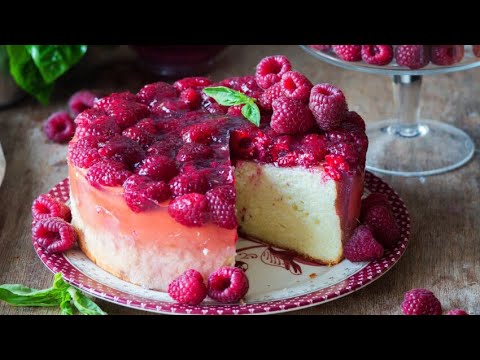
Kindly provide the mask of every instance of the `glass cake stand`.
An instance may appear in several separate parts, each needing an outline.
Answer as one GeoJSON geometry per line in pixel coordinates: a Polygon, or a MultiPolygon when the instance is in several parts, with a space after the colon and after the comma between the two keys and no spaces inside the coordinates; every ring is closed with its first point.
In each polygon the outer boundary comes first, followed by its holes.
{"type": "Polygon", "coordinates": [[[369,140],[369,147],[366,166],[369,170],[393,175],[406,176],[425,176],[443,173],[457,168],[468,162],[473,156],[475,149],[472,139],[463,131],[451,125],[435,120],[424,119],[419,117],[419,105],[422,76],[427,75],[441,74],[474,68],[480,65],[480,58],[474,56],[470,45],[465,45],[465,53],[461,62],[448,66],[439,66],[430,64],[423,68],[414,70],[397,65],[394,61],[387,66],[376,66],[361,62],[347,62],[340,59],[331,51],[323,52],[313,49],[306,45],[300,45],[306,52],[320,60],[346,69],[391,76],[393,80],[393,87],[396,111],[395,118],[377,122],[367,127],[367,133],[369,140]]]}

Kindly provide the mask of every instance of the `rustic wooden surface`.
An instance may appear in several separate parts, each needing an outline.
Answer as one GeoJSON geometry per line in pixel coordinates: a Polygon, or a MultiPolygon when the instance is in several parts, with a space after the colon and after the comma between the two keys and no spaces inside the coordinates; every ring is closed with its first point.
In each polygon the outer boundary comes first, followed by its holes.
{"type": "MultiPolygon", "coordinates": [[[[376,282],[353,294],[326,304],[294,312],[291,314],[400,314],[400,305],[405,291],[415,287],[425,287],[435,292],[446,308],[461,307],[473,313],[480,314],[480,165],[478,150],[473,160],[460,169],[446,174],[424,178],[406,178],[382,176],[397,191],[407,204],[412,220],[411,244],[397,266],[376,282]]],[[[107,91],[122,89],[137,91],[141,85],[155,79],[141,71],[128,51],[121,51],[122,57],[114,63],[106,62],[89,71],[86,66],[72,73],[60,86],[50,106],[42,107],[29,98],[7,110],[0,111],[0,138],[7,161],[5,179],[0,188],[0,283],[20,283],[41,289],[50,286],[53,276],[38,259],[31,244],[31,203],[36,196],[47,191],[67,175],[66,160],[66,146],[49,143],[41,132],[42,120],[54,111],[64,109],[69,95],[80,88],[94,88],[107,91]]],[[[283,54],[289,56],[296,68],[304,72],[314,83],[331,82],[344,90],[351,108],[363,115],[368,123],[390,117],[392,109],[392,100],[390,78],[344,70],[312,58],[296,46],[232,46],[225,52],[211,78],[218,79],[228,76],[252,73],[257,62],[266,55],[283,54]]],[[[480,70],[475,70],[424,78],[422,113],[426,118],[438,119],[454,124],[472,135],[478,148],[480,144],[480,70]]],[[[47,308],[15,308],[0,302],[0,314],[58,314],[58,310],[47,308]]],[[[147,314],[99,300],[98,304],[110,314],[147,314]]]]}

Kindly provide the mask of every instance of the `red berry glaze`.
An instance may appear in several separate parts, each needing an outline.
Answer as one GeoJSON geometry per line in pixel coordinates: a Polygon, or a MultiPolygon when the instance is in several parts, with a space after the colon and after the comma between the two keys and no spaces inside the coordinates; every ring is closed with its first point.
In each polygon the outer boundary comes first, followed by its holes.
{"type": "Polygon", "coordinates": [[[32,237],[44,250],[50,253],[60,253],[68,250],[72,248],[76,241],[77,235],[72,225],[60,218],[52,217],[51,218],[41,219],[35,223],[32,229],[32,237]]]}
{"type": "Polygon", "coordinates": [[[390,45],[362,45],[361,51],[362,59],[365,62],[369,64],[383,66],[389,64],[393,59],[393,47],[390,45]]]}
{"type": "Polygon", "coordinates": [[[208,202],[205,195],[194,193],[184,195],[180,196],[171,201],[168,207],[169,214],[179,223],[188,227],[201,226],[208,220],[208,202]]]}
{"type": "Polygon", "coordinates": [[[238,226],[235,210],[235,188],[231,185],[226,185],[222,186],[219,186],[207,192],[206,197],[208,201],[208,207],[211,217],[213,223],[218,225],[221,227],[229,229],[234,229],[238,226]]]}
{"type": "Polygon", "coordinates": [[[344,247],[344,257],[349,260],[353,262],[368,261],[372,261],[380,258],[383,256],[384,250],[381,244],[376,241],[372,233],[368,227],[364,225],[359,225],[355,230],[350,238],[344,247]]]}
{"type": "Polygon", "coordinates": [[[279,82],[284,74],[292,69],[290,61],[285,56],[279,55],[274,56],[270,56],[262,59],[259,63],[256,68],[255,80],[260,87],[264,89],[267,89],[274,84],[279,82]]]}
{"type": "Polygon", "coordinates": [[[146,158],[138,168],[137,171],[138,175],[147,176],[158,181],[165,181],[167,182],[175,176],[178,172],[176,165],[174,161],[168,157],[164,155],[154,155],[146,158]]]}
{"type": "Polygon", "coordinates": [[[202,159],[206,159],[210,158],[213,154],[213,150],[209,147],[205,145],[196,143],[187,143],[180,148],[176,156],[176,160],[182,162],[202,159]]]}
{"type": "Polygon", "coordinates": [[[68,102],[68,106],[70,110],[74,117],[76,116],[85,110],[92,108],[94,104],[95,99],[98,98],[96,94],[88,90],[80,90],[71,96],[68,102]]]}
{"type": "Polygon", "coordinates": [[[127,137],[117,135],[108,140],[98,151],[98,154],[103,157],[119,161],[123,163],[128,167],[132,167],[136,164],[140,162],[145,156],[145,152],[142,148],[139,143],[127,137]]]}
{"type": "Polygon", "coordinates": [[[234,303],[239,301],[244,298],[249,288],[249,281],[244,271],[239,268],[228,266],[224,266],[214,272],[209,276],[207,288],[209,297],[216,301],[223,303],[234,303]]]}
{"type": "Polygon", "coordinates": [[[48,139],[55,142],[60,143],[64,143],[69,141],[73,137],[75,130],[75,124],[73,120],[70,116],[67,111],[58,111],[49,116],[43,125],[43,130],[48,139]]]}
{"type": "Polygon", "coordinates": [[[280,82],[283,92],[284,96],[307,103],[309,100],[310,92],[313,86],[309,79],[302,74],[298,72],[294,71],[289,71],[283,75],[280,82]]]}
{"type": "Polygon", "coordinates": [[[361,47],[362,49],[361,45],[332,45],[332,48],[339,58],[345,61],[352,62],[356,62],[362,60],[361,47]]]}
{"type": "Polygon", "coordinates": [[[124,130],[122,133],[123,136],[132,140],[138,143],[143,149],[147,149],[155,140],[155,137],[150,133],[140,128],[135,126],[136,127],[131,127],[124,130]]]}
{"type": "Polygon", "coordinates": [[[405,294],[404,302],[403,300],[402,305],[402,310],[404,315],[442,315],[442,310],[441,303],[431,291],[424,289],[412,289],[405,294]]]}
{"type": "Polygon", "coordinates": [[[271,126],[273,130],[279,134],[302,134],[313,128],[315,122],[311,112],[303,102],[293,99],[285,97],[281,97],[273,101],[272,105],[273,113],[271,119],[271,126]]]}
{"type": "Polygon", "coordinates": [[[32,214],[33,220],[38,220],[45,219],[53,217],[57,217],[69,222],[71,221],[71,215],[70,208],[64,203],[59,201],[47,194],[42,194],[33,201],[32,208],[32,214]]]}
{"type": "Polygon", "coordinates": [[[337,127],[341,124],[348,109],[345,97],[341,90],[329,84],[318,84],[313,87],[310,94],[310,98],[309,107],[312,112],[319,127],[325,131],[331,130],[337,127]]]}
{"type": "Polygon", "coordinates": [[[431,45],[431,62],[437,65],[446,66],[454,64],[459,62],[463,59],[464,53],[464,45],[431,45]]]}
{"type": "Polygon", "coordinates": [[[420,45],[399,45],[395,47],[395,59],[398,65],[407,67],[411,69],[418,69],[426,66],[430,61],[430,49],[428,46],[420,45]]]}
{"type": "Polygon", "coordinates": [[[168,287],[168,293],[171,298],[181,304],[191,305],[194,306],[199,304],[203,301],[207,294],[207,289],[202,276],[197,270],[189,269],[170,283],[168,287]]]}

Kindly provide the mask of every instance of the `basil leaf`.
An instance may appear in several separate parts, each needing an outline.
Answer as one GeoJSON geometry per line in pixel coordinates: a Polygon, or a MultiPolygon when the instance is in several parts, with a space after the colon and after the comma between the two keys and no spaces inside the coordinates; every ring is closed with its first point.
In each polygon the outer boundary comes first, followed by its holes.
{"type": "Polygon", "coordinates": [[[14,306],[44,306],[42,307],[57,306],[60,304],[62,298],[60,290],[51,288],[40,290],[29,288],[19,284],[5,284],[0,286],[0,299],[14,306]]]}
{"type": "Polygon", "coordinates": [[[82,293],[76,289],[70,286],[68,291],[72,298],[75,306],[80,313],[87,315],[108,315],[102,309],[91,300],[82,293]]]}
{"type": "Polygon", "coordinates": [[[6,47],[9,58],[9,63],[10,73],[17,85],[30,94],[43,104],[47,104],[53,89],[53,84],[49,84],[45,82],[40,72],[36,66],[29,53],[24,46],[18,45],[7,45],[6,47]]]}
{"type": "Polygon", "coordinates": [[[87,50],[87,45],[26,45],[25,48],[30,55],[44,80],[46,84],[51,84],[66,72],[81,59],[87,50]]]}
{"type": "Polygon", "coordinates": [[[73,315],[73,307],[71,303],[71,297],[67,290],[63,293],[63,297],[62,300],[60,304],[61,314],[64,315],[73,315]]]}
{"type": "Polygon", "coordinates": [[[260,124],[260,117],[261,119],[260,111],[258,107],[255,103],[251,102],[249,102],[242,107],[241,111],[243,116],[251,122],[258,127],[260,124]]]}
{"type": "Polygon", "coordinates": [[[203,92],[207,95],[213,98],[218,104],[225,106],[231,106],[245,104],[253,100],[251,98],[238,91],[233,90],[227,87],[221,86],[216,87],[208,87],[203,89],[203,92]]]}

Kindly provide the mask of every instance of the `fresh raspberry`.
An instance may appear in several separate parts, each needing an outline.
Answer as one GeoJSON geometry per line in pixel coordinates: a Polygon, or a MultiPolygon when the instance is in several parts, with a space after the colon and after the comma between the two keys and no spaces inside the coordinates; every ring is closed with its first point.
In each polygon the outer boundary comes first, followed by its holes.
{"type": "Polygon", "coordinates": [[[135,126],[136,127],[131,127],[124,130],[122,133],[123,136],[135,141],[136,142],[145,149],[149,146],[155,141],[155,137],[150,133],[142,129],[135,126]]]}
{"type": "Polygon", "coordinates": [[[106,115],[98,118],[88,123],[83,122],[77,126],[75,133],[76,138],[81,138],[92,135],[106,139],[110,138],[121,133],[121,129],[120,128],[114,119],[106,115]]]}
{"type": "Polygon", "coordinates": [[[351,237],[344,246],[344,257],[352,262],[371,261],[378,259],[382,257],[384,252],[383,246],[375,240],[371,231],[367,226],[363,225],[359,225],[354,231],[351,237]]]}
{"type": "Polygon", "coordinates": [[[441,303],[431,291],[424,289],[412,289],[405,294],[404,302],[403,300],[402,304],[402,308],[403,314],[408,315],[442,315],[442,310],[441,303]]]}
{"type": "Polygon", "coordinates": [[[72,164],[81,168],[88,168],[101,159],[101,157],[98,152],[98,148],[103,145],[102,139],[96,136],[87,136],[80,139],[74,143],[70,143],[68,151],[68,157],[72,164]]]}
{"type": "Polygon", "coordinates": [[[230,145],[231,153],[239,158],[244,159],[253,159],[257,154],[257,149],[254,141],[254,137],[248,130],[244,129],[237,129],[232,131],[230,135],[230,145]]]}
{"type": "Polygon", "coordinates": [[[234,106],[230,106],[228,109],[227,114],[234,117],[239,117],[243,116],[241,111],[244,105],[236,105],[234,106]]]}
{"type": "Polygon", "coordinates": [[[127,128],[136,124],[140,120],[149,116],[150,114],[149,110],[145,105],[135,102],[118,101],[111,104],[106,110],[107,114],[113,117],[119,126],[123,129],[127,128]]]}
{"type": "Polygon", "coordinates": [[[237,227],[237,220],[235,210],[235,188],[231,185],[225,185],[223,186],[219,186],[207,192],[206,197],[208,201],[208,205],[211,216],[212,222],[223,228],[234,229],[237,227]]]}
{"type": "Polygon", "coordinates": [[[78,126],[86,126],[91,123],[94,122],[99,119],[102,118],[108,117],[107,113],[103,109],[97,108],[92,108],[86,110],[79,114],[77,116],[74,121],[78,126]]]}
{"type": "Polygon", "coordinates": [[[301,162],[308,166],[309,165],[315,165],[324,160],[324,159],[327,154],[327,144],[324,136],[316,134],[308,134],[302,139],[301,144],[301,149],[304,155],[300,155],[301,159],[301,162]],[[308,155],[308,157],[305,156],[308,155]]]}
{"type": "Polygon", "coordinates": [[[273,130],[279,134],[300,134],[305,133],[312,128],[315,124],[313,116],[307,106],[300,101],[285,97],[280,97],[272,102],[273,113],[271,119],[271,126],[273,130]]]}
{"type": "Polygon", "coordinates": [[[381,243],[385,248],[389,248],[393,247],[400,237],[400,230],[389,207],[381,205],[370,206],[361,219],[361,222],[369,226],[377,241],[381,243]]]}
{"type": "Polygon", "coordinates": [[[73,120],[69,114],[65,111],[58,111],[49,116],[43,125],[43,130],[48,139],[55,142],[60,143],[64,143],[69,141],[73,137],[75,130],[75,124],[73,120]]]}
{"type": "Polygon", "coordinates": [[[156,135],[157,133],[156,122],[151,118],[147,118],[140,120],[136,125],[135,123],[135,128],[139,128],[153,135],[156,135]]]}
{"type": "Polygon", "coordinates": [[[181,304],[185,304],[194,306],[200,304],[205,298],[207,294],[207,290],[202,275],[196,270],[191,269],[186,271],[180,276],[173,280],[168,286],[168,293],[171,298],[181,304]]]}
{"type": "Polygon", "coordinates": [[[343,173],[349,172],[350,168],[346,159],[342,156],[330,154],[325,156],[325,160],[324,169],[328,177],[336,181],[340,180],[342,176],[342,172],[343,173]]]}
{"type": "Polygon", "coordinates": [[[182,101],[188,105],[190,110],[194,110],[199,108],[201,105],[202,98],[198,90],[196,90],[192,88],[187,88],[189,89],[186,89],[181,92],[179,97],[181,101],[182,101]]]}
{"type": "Polygon", "coordinates": [[[476,57],[480,57],[480,45],[472,45],[472,49],[473,53],[476,57]]]}
{"type": "Polygon", "coordinates": [[[187,143],[181,147],[177,153],[176,158],[177,161],[182,162],[190,161],[200,159],[207,159],[213,156],[213,150],[209,147],[205,145],[196,143],[187,143]]]}
{"type": "Polygon", "coordinates": [[[168,100],[163,100],[165,101],[155,103],[151,108],[152,113],[158,116],[165,116],[171,114],[173,114],[190,110],[189,105],[181,100],[173,99],[168,100]]]}
{"type": "Polygon", "coordinates": [[[311,89],[309,107],[313,114],[320,129],[327,131],[338,127],[341,123],[348,108],[345,97],[342,91],[332,85],[324,83],[316,85],[311,89]]]}
{"type": "Polygon", "coordinates": [[[265,91],[263,93],[259,98],[259,106],[265,110],[272,110],[272,105],[273,101],[283,96],[284,96],[284,90],[281,84],[282,83],[276,83],[270,87],[265,91]]]}
{"type": "Polygon", "coordinates": [[[138,91],[137,96],[138,100],[143,104],[147,106],[150,106],[157,102],[161,102],[165,99],[177,97],[177,92],[173,86],[167,83],[163,82],[157,82],[155,83],[147,84],[138,91]]]}
{"type": "Polygon", "coordinates": [[[133,173],[123,184],[124,190],[124,197],[127,204],[134,212],[139,212],[154,208],[160,203],[170,198],[170,190],[168,185],[162,181],[155,181],[145,176],[141,176],[133,173]]]}
{"type": "Polygon", "coordinates": [[[172,137],[168,137],[167,139],[163,139],[152,144],[147,150],[148,156],[157,155],[164,155],[169,157],[173,157],[177,149],[182,143],[180,138],[172,137]]]}
{"type": "Polygon", "coordinates": [[[177,81],[173,84],[173,87],[180,93],[185,90],[191,88],[200,89],[208,86],[212,84],[211,80],[205,77],[188,77],[177,81]]]}
{"type": "Polygon", "coordinates": [[[242,269],[230,266],[224,266],[209,275],[207,288],[209,297],[216,301],[224,303],[234,303],[240,301],[247,294],[249,287],[249,282],[246,275],[242,269]]]}
{"type": "Polygon", "coordinates": [[[464,55],[464,45],[431,45],[431,62],[437,65],[446,66],[454,64],[461,61],[464,55]]]}
{"type": "Polygon", "coordinates": [[[82,90],[73,94],[68,101],[68,105],[71,112],[74,116],[76,116],[85,110],[93,107],[95,99],[98,98],[96,94],[88,90],[82,90]]]}
{"type": "Polygon", "coordinates": [[[453,309],[449,311],[448,311],[447,315],[458,315],[463,316],[470,315],[467,312],[462,309],[453,309]]]}
{"type": "Polygon", "coordinates": [[[365,122],[361,116],[357,113],[354,111],[347,111],[344,116],[344,119],[341,125],[343,129],[352,130],[360,130],[364,132],[366,128],[365,122]]]}
{"type": "Polygon", "coordinates": [[[259,87],[256,81],[254,76],[250,75],[246,75],[248,76],[226,78],[218,83],[219,86],[224,86],[243,93],[248,96],[253,98],[258,99],[261,94],[263,93],[263,89],[259,87]]]}
{"type": "Polygon", "coordinates": [[[361,50],[361,54],[363,61],[369,64],[383,66],[389,64],[393,59],[393,47],[390,45],[362,45],[361,50]]]}
{"type": "Polygon", "coordinates": [[[105,159],[96,163],[89,168],[87,172],[86,177],[87,181],[93,186],[98,187],[99,185],[108,186],[118,186],[122,185],[127,178],[132,174],[122,162],[110,159],[105,159]]]}
{"type": "Polygon", "coordinates": [[[169,183],[170,189],[172,193],[175,197],[180,196],[191,193],[195,193],[204,194],[208,189],[208,182],[205,176],[202,172],[190,172],[186,174],[179,175],[171,179],[169,183]]]}
{"type": "Polygon", "coordinates": [[[106,110],[110,108],[113,105],[120,102],[134,102],[138,101],[138,100],[137,96],[127,91],[123,92],[117,93],[113,93],[109,95],[102,98],[96,99],[94,102],[94,108],[106,110]]]}
{"type": "Polygon", "coordinates": [[[150,156],[143,160],[142,164],[138,167],[137,171],[138,175],[147,176],[157,181],[165,181],[167,182],[175,176],[178,172],[176,165],[174,161],[168,157],[163,155],[158,155],[154,156],[150,156]]]}
{"type": "Polygon", "coordinates": [[[182,138],[185,143],[193,143],[191,142],[200,143],[206,145],[210,144],[212,142],[214,134],[217,132],[217,122],[210,120],[212,122],[206,122],[194,124],[186,127],[182,129],[181,134],[182,138]]]}
{"type": "Polygon", "coordinates": [[[168,209],[169,214],[180,224],[190,227],[203,225],[208,220],[208,202],[204,194],[191,193],[177,197],[170,202],[168,209]]]}
{"type": "Polygon", "coordinates": [[[256,68],[256,72],[255,77],[257,83],[262,89],[267,89],[274,84],[279,82],[284,74],[292,69],[291,64],[287,57],[281,55],[272,56],[263,58],[259,63],[256,68]]]}
{"type": "Polygon", "coordinates": [[[309,47],[315,50],[320,51],[329,51],[331,49],[331,45],[309,45],[309,47]]]}
{"type": "Polygon", "coordinates": [[[132,167],[139,162],[145,157],[145,153],[141,146],[135,141],[131,139],[124,136],[117,135],[107,141],[104,146],[100,148],[98,152],[100,156],[120,161],[121,162],[130,167],[132,167]]]}
{"type": "Polygon", "coordinates": [[[282,76],[280,83],[283,90],[284,96],[307,103],[309,100],[310,92],[313,85],[307,77],[300,73],[296,71],[289,71],[282,76]]]}
{"type": "Polygon", "coordinates": [[[72,225],[60,218],[52,217],[51,218],[41,219],[36,222],[32,229],[32,237],[43,249],[50,253],[60,253],[68,250],[72,248],[77,239],[77,235],[72,225]]]}
{"type": "Polygon", "coordinates": [[[362,199],[361,206],[361,213],[360,218],[362,219],[370,209],[371,208],[375,206],[384,206],[389,208],[390,204],[388,198],[385,194],[376,192],[368,195],[366,198],[362,199]]]}
{"type": "Polygon", "coordinates": [[[398,45],[395,49],[395,59],[398,65],[403,66],[409,67],[411,69],[417,69],[421,68],[425,66],[429,63],[430,59],[430,54],[428,46],[420,45],[398,45]]]}
{"type": "Polygon", "coordinates": [[[34,220],[39,220],[48,218],[53,217],[57,217],[69,222],[71,221],[71,215],[70,208],[62,202],[59,201],[47,194],[42,194],[33,201],[32,208],[32,216],[34,220]]]}
{"type": "Polygon", "coordinates": [[[333,50],[339,58],[345,61],[352,62],[356,62],[361,60],[362,58],[361,49],[361,45],[332,45],[333,50]]]}
{"type": "Polygon", "coordinates": [[[355,163],[355,162],[358,157],[358,152],[356,146],[350,143],[340,142],[332,144],[331,143],[328,147],[328,152],[329,154],[341,156],[349,162],[351,163],[355,163]]]}

